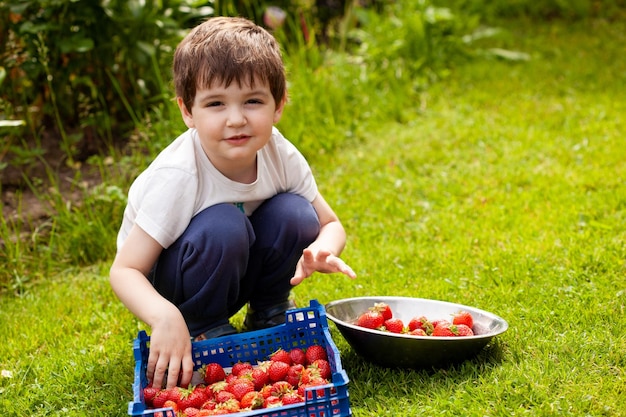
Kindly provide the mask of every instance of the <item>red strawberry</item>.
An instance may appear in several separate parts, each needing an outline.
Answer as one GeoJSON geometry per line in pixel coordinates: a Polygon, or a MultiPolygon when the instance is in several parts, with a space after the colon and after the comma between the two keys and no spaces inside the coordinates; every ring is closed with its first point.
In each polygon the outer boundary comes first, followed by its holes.
{"type": "Polygon", "coordinates": [[[471,328],[464,324],[457,324],[459,325],[455,325],[456,327],[458,337],[459,336],[473,336],[474,334],[471,328]]]}
{"type": "Polygon", "coordinates": [[[223,403],[231,399],[235,399],[235,397],[233,393],[229,391],[225,390],[224,390],[217,392],[215,395],[215,400],[217,404],[223,403]]]}
{"type": "Polygon", "coordinates": [[[453,324],[449,321],[444,319],[439,319],[441,320],[436,320],[432,321],[433,329],[439,326],[448,327],[453,324]]]}
{"type": "Polygon", "coordinates": [[[244,371],[253,369],[253,366],[248,362],[236,362],[238,363],[234,364],[231,370],[231,374],[237,376],[244,371]]]}
{"type": "Polygon", "coordinates": [[[392,333],[402,333],[404,329],[404,324],[401,319],[397,318],[389,318],[391,319],[388,319],[384,322],[384,326],[386,330],[392,333]]]}
{"type": "Polygon", "coordinates": [[[304,352],[302,349],[298,348],[294,348],[289,351],[289,353],[291,360],[292,364],[298,364],[305,365],[306,361],[306,357],[304,352]]]}
{"type": "Polygon", "coordinates": [[[232,393],[237,400],[240,401],[246,393],[254,391],[255,389],[254,383],[250,379],[244,378],[240,378],[231,384],[230,384],[227,390],[232,393]]]}
{"type": "Polygon", "coordinates": [[[268,384],[269,385],[265,385],[260,391],[264,398],[270,397],[268,396],[272,395],[272,385],[268,384]]]}
{"type": "Polygon", "coordinates": [[[281,348],[276,351],[270,355],[270,360],[273,361],[279,361],[289,364],[287,365],[291,365],[291,358],[289,352],[281,348]]]}
{"type": "Polygon", "coordinates": [[[263,408],[271,408],[278,407],[282,406],[282,402],[280,398],[273,395],[271,395],[264,399],[263,408]]]}
{"type": "Polygon", "coordinates": [[[221,365],[217,363],[208,363],[202,367],[200,372],[203,376],[205,383],[210,385],[211,384],[222,380],[226,378],[226,373],[221,365]]]}
{"type": "Polygon", "coordinates": [[[249,372],[249,370],[241,370],[241,373],[239,374],[234,374],[232,373],[228,374],[224,380],[228,385],[237,379],[238,379],[241,374],[242,376],[245,372],[249,372]]]}
{"type": "Polygon", "coordinates": [[[253,409],[257,409],[262,407],[264,402],[264,397],[260,392],[256,391],[252,391],[245,394],[242,398],[240,402],[240,407],[253,410],[253,409]]]}
{"type": "Polygon", "coordinates": [[[270,395],[275,396],[280,398],[287,393],[293,391],[293,387],[286,381],[282,380],[276,382],[272,384],[270,395]]]}
{"type": "Polygon", "coordinates": [[[410,332],[414,330],[419,329],[423,330],[426,334],[430,334],[434,327],[432,323],[424,316],[418,316],[420,317],[415,317],[410,320],[407,327],[410,332]]]}
{"type": "Polygon", "coordinates": [[[253,383],[256,390],[259,390],[265,385],[269,382],[269,376],[268,371],[260,367],[255,367],[252,371],[250,375],[253,383]]]}
{"type": "Polygon", "coordinates": [[[393,314],[391,309],[389,305],[383,302],[379,302],[381,303],[375,303],[373,308],[372,309],[373,311],[377,311],[381,313],[383,317],[384,321],[393,318],[393,314]]]}
{"type": "Polygon", "coordinates": [[[304,397],[300,395],[296,392],[289,392],[284,395],[283,395],[281,399],[283,405],[297,404],[298,403],[304,402],[304,397]]]}
{"type": "Polygon", "coordinates": [[[471,314],[469,312],[465,311],[459,311],[459,312],[453,315],[453,324],[457,325],[461,324],[465,325],[471,329],[473,326],[473,318],[471,314]]]}
{"type": "Polygon", "coordinates": [[[229,413],[234,413],[240,411],[240,402],[233,398],[226,401],[221,404],[219,404],[217,408],[227,411],[229,413]]]}
{"type": "Polygon", "coordinates": [[[328,360],[328,356],[325,348],[320,345],[311,345],[305,350],[306,362],[308,364],[312,364],[315,360],[320,359],[328,360]]]}
{"type": "Polygon", "coordinates": [[[301,364],[295,364],[290,367],[286,377],[285,380],[290,383],[293,387],[297,387],[299,384],[301,380],[303,369],[304,371],[304,366],[301,364]]]}
{"type": "Polygon", "coordinates": [[[175,412],[177,412],[179,409],[178,403],[172,400],[167,400],[163,405],[164,408],[170,408],[175,412]]]}
{"type": "Polygon", "coordinates": [[[357,325],[365,328],[372,329],[376,329],[380,327],[384,324],[384,319],[381,313],[374,311],[368,311],[359,316],[357,321],[357,325]]]}
{"type": "Polygon", "coordinates": [[[327,379],[327,380],[331,378],[332,371],[330,365],[328,361],[324,359],[318,359],[313,362],[314,363],[310,366],[316,368],[319,370],[319,374],[322,378],[327,379]]]}
{"type": "Polygon", "coordinates": [[[212,399],[207,401],[202,405],[201,410],[213,410],[216,408],[217,404],[218,403],[214,400],[212,399]]]}
{"type": "Polygon", "coordinates": [[[465,329],[461,330],[466,333],[466,329],[471,330],[467,326],[463,325],[457,325],[450,324],[446,325],[438,325],[433,331],[432,336],[454,337],[460,335],[459,326],[463,326],[465,329]]]}
{"type": "Polygon", "coordinates": [[[165,390],[161,390],[153,397],[152,402],[152,407],[155,408],[163,408],[164,403],[169,400],[168,392],[165,391],[165,390]]]}
{"type": "Polygon", "coordinates": [[[272,361],[272,362],[268,370],[269,377],[270,381],[275,382],[279,381],[284,380],[288,372],[290,367],[287,363],[280,361],[272,361]]]}
{"type": "Polygon", "coordinates": [[[149,407],[150,407],[154,406],[152,404],[153,400],[160,390],[154,387],[151,386],[145,387],[143,391],[144,399],[145,404],[149,407]]]}
{"type": "MultiPolygon", "coordinates": [[[[319,386],[328,384],[328,381],[320,377],[318,377],[313,379],[309,383],[305,384],[301,384],[298,388],[297,392],[301,395],[306,398],[308,394],[308,399],[312,399],[314,394],[309,393],[305,396],[307,389],[313,388],[319,386]]],[[[324,397],[325,395],[324,389],[315,390],[317,397],[324,397]]]]}
{"type": "Polygon", "coordinates": [[[409,331],[409,333],[407,334],[414,336],[427,336],[427,334],[424,330],[420,328],[416,328],[416,329],[409,331]]]}
{"type": "Polygon", "coordinates": [[[208,400],[208,396],[203,388],[194,388],[183,391],[180,401],[178,403],[180,409],[183,410],[190,407],[200,409],[204,403],[208,400]]]}
{"type": "Polygon", "coordinates": [[[183,410],[183,415],[186,417],[196,417],[199,415],[200,411],[200,409],[192,407],[189,407],[181,410],[183,410]]]}

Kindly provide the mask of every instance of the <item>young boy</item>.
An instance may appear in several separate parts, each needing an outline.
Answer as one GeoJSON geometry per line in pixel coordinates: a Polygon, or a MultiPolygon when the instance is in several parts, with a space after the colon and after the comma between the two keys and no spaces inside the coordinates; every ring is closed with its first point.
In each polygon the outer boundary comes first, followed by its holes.
{"type": "Polygon", "coordinates": [[[345,232],[335,213],[319,193],[310,168],[301,154],[274,127],[281,117],[286,101],[285,72],[278,44],[268,32],[245,19],[218,17],[208,20],[191,31],[175,50],[173,68],[175,89],[182,118],[189,129],[167,146],[132,185],[117,242],[118,251],[110,272],[111,287],[130,311],[151,327],[150,353],[147,366],[147,376],[154,386],[188,385],[193,372],[190,342],[237,332],[228,319],[247,304],[244,329],[253,330],[281,324],[286,310],[295,306],[289,299],[291,289],[315,272],[332,273],[339,272],[353,278],[357,275],[338,257],[345,246],[345,232]]]}

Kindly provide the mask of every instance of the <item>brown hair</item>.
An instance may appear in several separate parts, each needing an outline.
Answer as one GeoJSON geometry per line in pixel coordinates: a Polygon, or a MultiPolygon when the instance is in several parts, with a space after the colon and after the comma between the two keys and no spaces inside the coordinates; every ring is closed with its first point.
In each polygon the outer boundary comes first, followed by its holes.
{"type": "Polygon", "coordinates": [[[173,69],[174,84],[176,95],[180,97],[190,112],[198,88],[209,88],[215,83],[222,84],[228,87],[234,80],[240,85],[247,82],[253,87],[255,77],[259,82],[267,83],[277,105],[286,97],[286,76],[279,45],[273,36],[261,27],[246,19],[233,17],[215,17],[209,19],[196,27],[181,41],[174,54],[173,69]]]}

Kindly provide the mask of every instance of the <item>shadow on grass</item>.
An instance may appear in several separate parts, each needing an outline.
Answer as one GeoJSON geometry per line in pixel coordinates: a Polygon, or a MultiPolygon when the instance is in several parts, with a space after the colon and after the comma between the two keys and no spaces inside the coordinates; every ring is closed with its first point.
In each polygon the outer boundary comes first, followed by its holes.
{"type": "Polygon", "coordinates": [[[487,380],[491,379],[490,374],[506,361],[506,347],[503,341],[495,338],[482,350],[474,357],[458,363],[451,363],[447,366],[427,369],[387,368],[368,362],[360,356],[342,340],[338,341],[342,355],[342,364],[350,379],[349,387],[351,406],[355,409],[369,409],[376,404],[384,404],[386,400],[392,399],[402,401],[411,399],[412,403],[406,406],[418,407],[420,401],[427,402],[432,398],[437,396],[446,397],[453,394],[460,386],[468,387],[482,384],[487,380]]]}

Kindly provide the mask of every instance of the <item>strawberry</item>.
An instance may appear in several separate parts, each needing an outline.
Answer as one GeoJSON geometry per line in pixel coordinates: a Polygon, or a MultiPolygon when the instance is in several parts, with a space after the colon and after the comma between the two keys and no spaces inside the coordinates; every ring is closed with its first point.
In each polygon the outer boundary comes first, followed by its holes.
{"type": "Polygon", "coordinates": [[[235,399],[235,395],[231,392],[226,390],[218,391],[215,395],[215,402],[219,404],[220,404],[232,399],[235,399]]]}
{"type": "Polygon", "coordinates": [[[304,366],[301,364],[295,364],[290,367],[285,379],[288,382],[294,387],[298,386],[301,380],[303,369],[304,371],[304,366]]]}
{"type": "Polygon", "coordinates": [[[254,383],[249,379],[245,378],[239,378],[239,379],[230,384],[227,390],[232,393],[236,400],[241,401],[242,398],[246,393],[254,391],[255,389],[254,383]]]}
{"type": "Polygon", "coordinates": [[[462,324],[465,325],[471,329],[473,326],[473,318],[471,314],[469,312],[465,311],[460,311],[453,315],[453,319],[452,323],[456,325],[462,324]]]}
{"type": "Polygon", "coordinates": [[[381,303],[375,303],[373,308],[370,310],[374,311],[378,311],[382,315],[384,320],[392,319],[393,315],[393,314],[391,309],[389,305],[383,302],[379,302],[381,303]]]}
{"type": "Polygon", "coordinates": [[[296,392],[289,392],[284,395],[283,395],[281,399],[283,405],[297,404],[298,403],[304,402],[304,397],[300,395],[296,392]]]}
{"type": "Polygon", "coordinates": [[[293,388],[291,384],[290,385],[287,381],[281,380],[283,381],[278,381],[272,384],[271,389],[270,395],[275,396],[280,398],[287,393],[293,391],[293,388]]]}
{"type": "Polygon", "coordinates": [[[457,336],[468,336],[471,329],[465,325],[461,324],[462,325],[447,324],[449,325],[438,325],[433,331],[432,336],[454,337],[457,336]]]}
{"type": "Polygon", "coordinates": [[[305,353],[306,359],[306,363],[310,365],[317,359],[321,359],[328,360],[328,356],[325,348],[320,345],[312,345],[306,349],[305,353]]]}
{"type": "MultiPolygon", "coordinates": [[[[313,398],[313,394],[311,392],[307,393],[307,390],[319,386],[328,384],[328,381],[320,377],[316,377],[306,384],[301,384],[298,388],[297,392],[302,396],[309,399],[309,400],[313,398]]],[[[325,395],[324,389],[319,389],[314,391],[318,397],[324,397],[325,395]]]]}
{"type": "Polygon", "coordinates": [[[376,311],[368,311],[359,316],[357,323],[358,326],[370,329],[376,329],[380,327],[384,324],[384,319],[381,313],[376,311]]]}
{"type": "Polygon", "coordinates": [[[164,408],[171,408],[174,412],[178,412],[179,408],[178,403],[172,400],[167,400],[163,405],[164,408]]]}
{"type": "Polygon", "coordinates": [[[178,403],[180,409],[183,410],[187,408],[195,408],[200,409],[204,403],[208,400],[208,396],[203,388],[195,388],[195,387],[188,390],[184,390],[181,397],[180,401],[178,403]]]}
{"type": "Polygon", "coordinates": [[[330,365],[328,361],[324,359],[317,359],[312,363],[311,367],[317,368],[319,371],[319,376],[327,380],[331,378],[332,371],[330,365]]]}
{"type": "Polygon", "coordinates": [[[420,328],[416,328],[416,329],[409,331],[409,333],[407,334],[414,336],[427,336],[427,334],[424,330],[420,328]]]}
{"type": "Polygon", "coordinates": [[[420,317],[415,317],[410,320],[407,327],[410,332],[414,330],[419,329],[423,330],[426,334],[431,334],[434,327],[432,323],[424,316],[418,316],[420,317]]]}
{"type": "Polygon", "coordinates": [[[156,388],[151,386],[146,386],[143,391],[144,399],[146,406],[151,407],[153,406],[153,400],[160,390],[156,388]]]}
{"type": "Polygon", "coordinates": [[[202,405],[201,410],[212,410],[216,408],[217,404],[218,403],[214,400],[212,399],[207,401],[202,405]]]}
{"type": "Polygon", "coordinates": [[[389,318],[391,319],[388,319],[384,322],[384,326],[386,330],[392,333],[402,333],[404,329],[404,324],[401,319],[397,318],[389,318]]]}
{"type": "Polygon", "coordinates": [[[223,368],[220,364],[216,363],[208,363],[201,368],[200,372],[204,379],[205,383],[209,385],[215,382],[225,379],[226,374],[223,368]]]}
{"type": "Polygon", "coordinates": [[[272,395],[271,395],[264,399],[263,408],[271,408],[278,407],[282,406],[282,402],[280,398],[276,396],[272,395]]]}
{"type": "Polygon", "coordinates": [[[302,349],[298,348],[294,348],[289,351],[290,360],[291,359],[291,364],[298,364],[305,365],[306,361],[306,357],[304,352],[302,349]]]}
{"type": "Polygon", "coordinates": [[[252,371],[250,375],[253,383],[256,390],[259,390],[265,385],[269,382],[269,376],[268,371],[260,367],[255,367],[252,371]]]}
{"type": "Polygon", "coordinates": [[[242,398],[240,402],[240,408],[252,409],[251,410],[260,408],[263,406],[264,400],[263,396],[260,392],[256,391],[252,391],[245,394],[242,398]]]}
{"type": "Polygon", "coordinates": [[[270,384],[266,385],[260,390],[260,392],[264,398],[265,398],[269,397],[272,393],[272,385],[270,384]]]}
{"type": "Polygon", "coordinates": [[[240,370],[240,374],[234,374],[232,373],[228,374],[224,380],[227,384],[229,384],[238,379],[240,375],[244,375],[242,374],[249,371],[250,370],[240,370]]]}
{"type": "Polygon", "coordinates": [[[168,394],[165,390],[161,390],[157,392],[157,394],[153,397],[152,402],[152,407],[155,408],[163,408],[164,403],[169,400],[168,395],[168,394]]]}
{"type": "Polygon", "coordinates": [[[188,407],[188,408],[183,409],[183,415],[186,417],[198,417],[199,413],[200,413],[200,409],[192,407],[188,407]]]}
{"type": "Polygon", "coordinates": [[[236,362],[238,363],[234,364],[231,370],[231,374],[237,376],[241,373],[246,370],[250,370],[254,367],[248,362],[236,362]]]}
{"type": "Polygon", "coordinates": [[[454,326],[456,326],[456,328],[458,337],[459,336],[473,336],[474,334],[471,328],[468,326],[464,324],[459,324],[454,326]]]}
{"type": "Polygon", "coordinates": [[[273,361],[280,361],[285,363],[289,365],[291,365],[291,358],[289,352],[281,348],[279,348],[279,349],[270,355],[270,360],[273,361]]]}
{"type": "Polygon", "coordinates": [[[441,320],[436,320],[432,321],[433,329],[439,326],[448,327],[452,324],[450,321],[443,319],[439,319],[441,320]]]}
{"type": "Polygon", "coordinates": [[[240,411],[240,403],[236,399],[232,398],[218,405],[219,410],[224,410],[228,412],[229,413],[234,413],[240,411]]]}
{"type": "Polygon", "coordinates": [[[280,361],[273,361],[270,366],[268,370],[269,377],[270,381],[275,382],[279,381],[284,380],[288,372],[290,367],[287,363],[280,361]]]}

